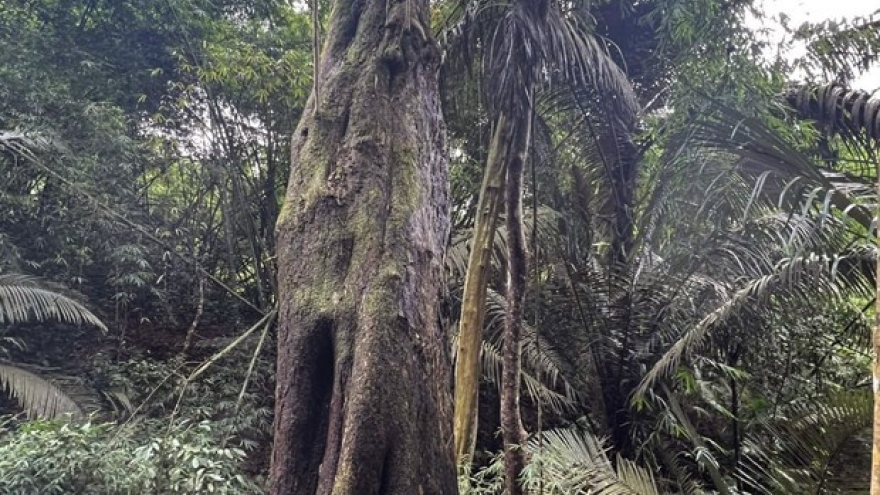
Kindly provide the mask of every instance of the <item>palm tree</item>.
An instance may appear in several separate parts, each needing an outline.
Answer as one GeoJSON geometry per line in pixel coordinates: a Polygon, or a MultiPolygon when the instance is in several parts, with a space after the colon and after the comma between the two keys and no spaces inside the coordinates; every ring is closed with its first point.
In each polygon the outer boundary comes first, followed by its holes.
{"type": "Polygon", "coordinates": [[[801,402],[794,404],[783,417],[761,422],[745,440],[747,447],[743,462],[736,475],[750,491],[772,494],[803,493],[828,493],[827,489],[832,488],[841,493],[863,493],[868,473],[846,469],[845,464],[856,462],[854,467],[861,468],[858,454],[867,445],[865,431],[870,429],[873,397],[867,390],[837,392],[811,404],[801,402]]]}
{"type": "MultiPolygon", "coordinates": [[[[634,98],[624,75],[586,29],[578,10],[568,3],[545,1],[498,3],[479,1],[449,2],[448,31],[452,53],[469,54],[474,48],[481,49],[482,57],[478,70],[484,79],[493,131],[474,221],[473,237],[463,293],[455,377],[455,453],[462,466],[469,463],[476,429],[475,415],[479,373],[480,337],[485,317],[485,305],[495,233],[503,204],[507,241],[507,318],[504,356],[505,366],[502,399],[502,419],[505,444],[510,446],[509,478],[514,479],[522,464],[521,450],[512,446],[524,444],[524,437],[518,410],[523,296],[526,279],[526,254],[522,223],[522,172],[533,143],[533,124],[537,118],[535,102],[539,88],[548,78],[598,88],[630,116],[635,113],[634,98]]],[[[463,56],[463,65],[470,71],[471,59],[463,56]]]]}
{"type": "MultiPolygon", "coordinates": [[[[866,246],[865,232],[869,232],[872,217],[863,205],[874,199],[870,181],[847,172],[846,160],[826,160],[820,146],[814,158],[798,150],[758,118],[737,112],[714,102],[692,122],[678,144],[670,140],[667,150],[687,160],[700,159],[702,171],[721,164],[715,186],[707,188],[709,202],[698,205],[697,212],[714,209],[723,215],[712,222],[721,227],[727,217],[731,230],[704,248],[691,251],[690,256],[704,260],[711,259],[710,270],[698,269],[691,278],[721,296],[710,298],[710,305],[661,334],[665,354],[652,363],[638,390],[638,396],[650,395],[671,405],[674,401],[663,384],[686,368],[705,375],[707,363],[720,369],[744,366],[757,355],[779,353],[810,326],[778,316],[783,307],[811,313],[824,308],[839,308],[870,297],[874,251],[866,246]],[[737,210],[741,211],[739,222],[729,215],[737,210]],[[741,269],[727,264],[731,261],[738,263],[741,269]]],[[[732,464],[735,470],[742,460],[743,444],[745,425],[736,412],[742,400],[741,378],[730,374],[725,394],[730,394],[731,429],[733,433],[732,464]]],[[[768,419],[773,420],[787,409],[780,390],[768,419]]],[[[859,140],[846,140],[851,152],[857,151],[859,140]]],[[[701,300],[696,293],[690,293],[691,305],[701,300]]],[[[663,314],[675,314],[673,305],[663,309],[663,314]]],[[[689,435],[696,444],[700,438],[699,431],[689,435]]],[[[788,387],[783,379],[777,386],[788,387]]]]}
{"type": "MultiPolygon", "coordinates": [[[[826,136],[841,135],[845,143],[857,143],[857,148],[863,152],[865,166],[854,173],[864,178],[870,177],[872,171],[876,179],[876,194],[880,199],[880,161],[876,155],[880,141],[880,101],[867,92],[849,90],[837,83],[820,86],[804,86],[791,88],[785,100],[795,109],[799,117],[814,120],[827,130],[826,136]]],[[[873,364],[872,375],[874,386],[873,439],[871,477],[871,494],[880,495],[880,389],[877,385],[880,381],[880,317],[877,317],[873,334],[873,364]]],[[[880,262],[875,262],[876,304],[875,313],[880,315],[880,262]]],[[[870,35],[873,31],[869,29],[860,29],[855,32],[870,35]]],[[[880,250],[880,236],[875,228],[878,250],[880,250]]],[[[854,175],[850,166],[848,170],[833,170],[854,175]]],[[[880,205],[878,205],[874,219],[880,218],[880,205]]],[[[823,151],[830,151],[825,140],[823,151]]],[[[837,161],[830,159],[831,169],[837,161]]],[[[866,229],[871,230],[872,225],[865,225],[866,229]]],[[[857,41],[863,37],[856,36],[857,41]]]]}
{"type": "Polygon", "coordinates": [[[699,118],[662,141],[665,154],[657,163],[642,158],[637,169],[645,186],[634,205],[633,257],[622,272],[607,248],[616,235],[615,224],[602,217],[613,193],[595,137],[612,133],[600,122],[587,123],[575,104],[554,117],[569,132],[555,133],[544,186],[561,222],[555,249],[542,249],[539,271],[551,275],[534,286],[545,308],[539,324],[545,332],[551,329],[561,371],[587,402],[590,430],[610,437],[614,450],[645,459],[649,466],[677,478],[679,487],[706,472],[716,492],[728,493],[743,460],[753,425],[744,418],[753,413],[748,398],[759,394],[774,405],[774,410],[760,413],[771,420],[788,413],[786,403],[798,373],[786,372],[781,380],[767,369],[793,341],[813,350],[821,324],[814,328],[808,317],[840,311],[869,294],[872,254],[852,233],[870,225],[870,217],[862,205],[868,197],[858,182],[817,170],[814,158],[796,149],[760,120],[709,102],[699,118]],[[728,420],[710,426],[692,410],[710,409],[728,420]],[[641,381],[645,398],[634,411],[626,403],[641,381]],[[620,320],[621,299],[627,301],[627,320],[620,320]],[[687,452],[691,459],[684,462],[668,452],[687,452]],[[793,315],[783,321],[780,312],[793,315]]]}
{"type": "MultiPolygon", "coordinates": [[[[107,329],[100,319],[79,302],[58,292],[45,288],[39,284],[37,279],[21,275],[2,274],[0,278],[0,327],[30,322],[56,321],[69,324],[93,326],[105,332],[107,329]]],[[[56,418],[68,414],[78,418],[84,412],[74,399],[53,382],[30,370],[24,365],[12,362],[0,362],[0,384],[3,390],[17,401],[29,417],[56,418]]],[[[0,341],[22,348],[23,344],[20,339],[5,337],[0,341]]]]}

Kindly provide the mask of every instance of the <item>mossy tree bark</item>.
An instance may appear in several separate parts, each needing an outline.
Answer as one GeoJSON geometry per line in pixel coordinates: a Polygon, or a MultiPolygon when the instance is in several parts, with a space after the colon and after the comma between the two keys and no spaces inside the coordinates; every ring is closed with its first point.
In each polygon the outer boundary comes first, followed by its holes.
{"type": "Polygon", "coordinates": [[[442,282],[442,265],[449,228],[447,166],[437,81],[439,52],[429,33],[429,0],[352,0],[335,2],[321,60],[317,89],[297,130],[293,140],[291,175],[286,200],[277,225],[278,279],[280,300],[275,435],[270,482],[273,494],[445,494],[457,492],[451,437],[450,371],[445,338],[438,323],[436,310],[442,282]]]}

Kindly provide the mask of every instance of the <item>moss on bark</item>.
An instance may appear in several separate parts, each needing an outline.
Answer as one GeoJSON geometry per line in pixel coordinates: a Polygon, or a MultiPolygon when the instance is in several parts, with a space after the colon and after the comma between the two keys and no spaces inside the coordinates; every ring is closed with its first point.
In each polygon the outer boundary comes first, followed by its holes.
{"type": "Polygon", "coordinates": [[[280,301],[275,436],[270,484],[272,493],[285,494],[445,494],[457,491],[451,445],[450,369],[445,341],[435,313],[442,283],[442,263],[449,226],[444,134],[437,90],[438,49],[425,35],[429,14],[428,0],[358,0],[336,3],[321,60],[318,111],[312,100],[294,136],[291,173],[285,205],[277,226],[280,301]]]}

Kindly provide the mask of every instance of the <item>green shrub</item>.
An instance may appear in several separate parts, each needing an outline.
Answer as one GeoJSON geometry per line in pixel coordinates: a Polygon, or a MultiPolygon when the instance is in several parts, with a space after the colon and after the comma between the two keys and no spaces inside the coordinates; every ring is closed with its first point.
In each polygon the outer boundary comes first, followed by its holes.
{"type": "Polygon", "coordinates": [[[167,430],[165,435],[151,438],[144,435],[143,431],[156,431],[153,424],[149,429],[138,426],[119,427],[112,424],[96,424],[89,422],[78,424],[43,421],[26,422],[14,430],[7,430],[0,439],[0,494],[87,494],[102,495],[187,493],[245,494],[261,493],[259,487],[240,473],[239,465],[246,455],[241,449],[223,447],[215,442],[211,423],[181,424],[167,430]]]}

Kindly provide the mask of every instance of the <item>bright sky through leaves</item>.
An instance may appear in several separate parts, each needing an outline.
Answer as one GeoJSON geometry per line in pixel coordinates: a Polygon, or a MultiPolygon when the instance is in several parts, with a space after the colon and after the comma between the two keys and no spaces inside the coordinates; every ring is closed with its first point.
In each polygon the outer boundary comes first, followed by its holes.
{"type": "MultiPolygon", "coordinates": [[[[769,18],[764,27],[771,29],[773,32],[771,40],[779,42],[785,34],[779,23],[780,13],[788,17],[788,25],[792,28],[796,28],[805,22],[818,23],[829,19],[838,20],[857,16],[868,17],[874,14],[880,17],[880,2],[873,0],[763,0],[758,3],[769,18]]],[[[871,91],[880,89],[880,66],[875,66],[868,72],[863,74],[854,81],[853,88],[871,91]]],[[[793,59],[804,55],[805,51],[804,46],[796,46],[789,52],[788,56],[793,59]]],[[[757,28],[761,28],[760,23],[751,19],[751,23],[757,28]]]]}

